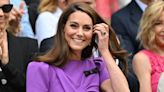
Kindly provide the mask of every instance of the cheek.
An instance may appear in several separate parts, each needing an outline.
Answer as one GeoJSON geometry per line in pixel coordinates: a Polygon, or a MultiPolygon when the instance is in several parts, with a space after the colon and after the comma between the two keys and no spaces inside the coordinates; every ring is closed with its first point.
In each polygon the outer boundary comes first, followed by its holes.
{"type": "Polygon", "coordinates": [[[90,41],[92,40],[93,32],[89,32],[85,34],[87,40],[90,41]]]}
{"type": "Polygon", "coordinates": [[[5,13],[4,15],[6,19],[9,19],[10,14],[9,13],[5,13]]]}
{"type": "Polygon", "coordinates": [[[70,37],[72,36],[74,32],[70,29],[67,27],[65,27],[64,30],[64,34],[66,41],[69,41],[70,37]]]}
{"type": "Polygon", "coordinates": [[[10,22],[9,21],[9,14],[7,13],[8,14],[4,14],[6,23],[10,22]]]}

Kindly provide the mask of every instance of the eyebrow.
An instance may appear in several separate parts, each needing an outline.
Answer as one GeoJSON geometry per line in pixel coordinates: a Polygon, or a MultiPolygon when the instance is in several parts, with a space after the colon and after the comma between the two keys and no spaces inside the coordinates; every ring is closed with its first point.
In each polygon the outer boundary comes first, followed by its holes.
{"type": "MultiPolygon", "coordinates": [[[[74,21],[70,21],[70,23],[71,23],[80,24],[74,21]]],[[[91,24],[84,24],[88,26],[94,26],[91,24]]]]}

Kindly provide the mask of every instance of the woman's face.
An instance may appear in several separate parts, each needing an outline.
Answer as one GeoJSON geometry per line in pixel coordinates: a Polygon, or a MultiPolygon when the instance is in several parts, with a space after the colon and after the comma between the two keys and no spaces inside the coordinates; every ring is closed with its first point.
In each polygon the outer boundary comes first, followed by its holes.
{"type": "Polygon", "coordinates": [[[159,20],[156,21],[155,26],[153,31],[155,31],[155,41],[157,45],[158,46],[164,48],[164,11],[163,11],[159,19],[159,20]]]}
{"type": "MultiPolygon", "coordinates": [[[[2,8],[0,8],[0,30],[5,30],[3,29],[7,26],[9,19],[9,13],[7,13],[3,12],[2,8]]],[[[2,7],[4,5],[9,4],[9,0],[0,0],[0,7],[2,7]]]]}
{"type": "Polygon", "coordinates": [[[82,50],[91,43],[91,42],[93,31],[92,32],[93,27],[92,29],[93,25],[92,20],[89,15],[86,14],[86,13],[79,11],[75,11],[77,12],[72,13],[69,17],[66,23],[64,30],[65,38],[69,46],[73,52],[80,52],[80,54],[82,50]]]}

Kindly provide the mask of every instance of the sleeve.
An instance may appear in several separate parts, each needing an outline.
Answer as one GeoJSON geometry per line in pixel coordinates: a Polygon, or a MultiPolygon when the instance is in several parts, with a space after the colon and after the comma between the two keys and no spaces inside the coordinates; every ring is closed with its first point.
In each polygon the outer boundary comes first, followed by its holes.
{"type": "Polygon", "coordinates": [[[38,17],[37,21],[36,22],[36,39],[38,40],[38,44],[40,47],[40,44],[43,39],[51,37],[55,35],[56,34],[56,30],[58,21],[56,17],[55,19],[55,16],[48,12],[44,12],[46,13],[41,13],[38,17]]]}
{"type": "Polygon", "coordinates": [[[103,58],[96,58],[95,61],[96,65],[99,69],[99,71],[100,75],[99,73],[100,79],[100,84],[104,82],[102,81],[104,81],[110,78],[109,73],[106,66],[104,61],[103,58]]]}
{"type": "Polygon", "coordinates": [[[45,63],[41,62],[32,62],[28,65],[27,72],[27,81],[26,88],[26,92],[48,92],[49,84],[49,71],[48,73],[49,69],[49,65],[45,63]]]}

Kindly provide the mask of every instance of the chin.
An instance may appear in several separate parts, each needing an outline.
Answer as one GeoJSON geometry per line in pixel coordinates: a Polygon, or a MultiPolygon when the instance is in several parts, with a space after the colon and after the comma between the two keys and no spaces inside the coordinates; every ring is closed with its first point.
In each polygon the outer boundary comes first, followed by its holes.
{"type": "Polygon", "coordinates": [[[86,47],[82,46],[71,46],[72,49],[76,51],[81,51],[86,47]]]}

